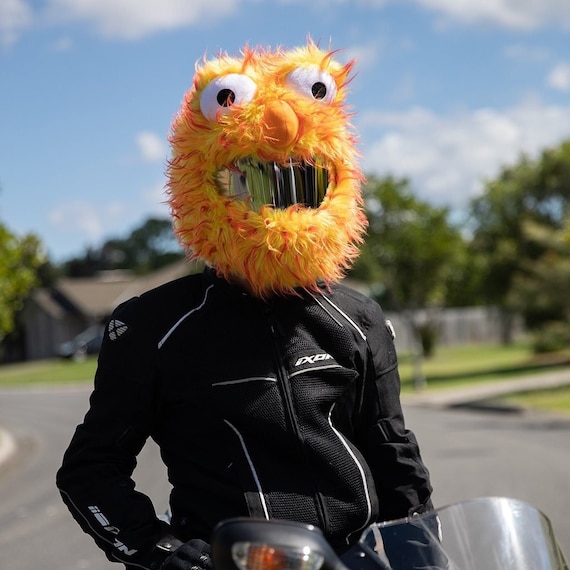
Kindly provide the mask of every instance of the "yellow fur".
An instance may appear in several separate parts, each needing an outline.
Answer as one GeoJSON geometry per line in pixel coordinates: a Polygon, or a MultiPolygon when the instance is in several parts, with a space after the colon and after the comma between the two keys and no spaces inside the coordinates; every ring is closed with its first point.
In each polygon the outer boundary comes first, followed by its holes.
{"type": "Polygon", "coordinates": [[[351,64],[341,65],[332,59],[332,54],[322,51],[310,41],[306,47],[288,51],[244,48],[242,59],[224,56],[205,62],[197,68],[192,89],[185,95],[180,111],[173,122],[171,135],[172,157],[168,166],[168,199],[177,236],[193,257],[201,258],[216,268],[219,274],[229,278],[234,275],[246,280],[256,295],[265,297],[272,293],[292,293],[297,287],[314,288],[318,279],[329,283],[338,281],[356,257],[365,229],[360,186],[363,178],[356,161],[356,152],[344,100],[351,64]],[[217,173],[238,159],[250,156],[269,161],[283,162],[292,156],[310,162],[317,158],[329,168],[329,186],[325,199],[317,209],[295,206],[282,210],[266,206],[257,211],[250,209],[247,202],[220,193],[216,180],[217,173]],[[257,89],[252,101],[231,107],[231,111],[212,120],[207,119],[200,110],[200,96],[208,84],[217,77],[230,73],[245,74],[256,83],[257,89]],[[285,78],[293,69],[314,64],[333,76],[337,85],[336,97],[328,104],[301,95],[285,84],[285,78]],[[280,146],[268,135],[263,112],[271,100],[284,100],[293,110],[298,120],[298,133],[290,144],[280,146]]]}

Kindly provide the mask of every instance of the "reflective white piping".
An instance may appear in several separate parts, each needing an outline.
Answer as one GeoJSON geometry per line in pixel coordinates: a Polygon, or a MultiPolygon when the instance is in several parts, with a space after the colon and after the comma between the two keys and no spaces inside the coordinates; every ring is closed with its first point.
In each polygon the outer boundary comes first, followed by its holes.
{"type": "Polygon", "coordinates": [[[239,439],[243,450],[251,470],[258,492],[259,497],[261,502],[266,519],[269,520],[269,516],[265,499],[258,476],[248,451],[243,438],[241,434],[233,424],[232,424],[227,420],[223,421],[235,432],[239,439]]]}
{"type": "Polygon", "coordinates": [[[264,381],[277,382],[277,379],[272,377],[250,377],[248,378],[236,379],[232,380],[224,381],[217,382],[212,384],[212,386],[219,386],[236,384],[252,382],[260,381],[264,381]]]}
{"type": "Polygon", "coordinates": [[[370,522],[372,515],[372,509],[368,486],[365,473],[363,467],[343,436],[334,426],[332,422],[332,415],[335,405],[333,403],[328,415],[328,422],[331,428],[340,440],[355,463],[360,473],[362,480],[366,501],[368,514],[365,521],[361,527],[351,532],[350,535],[365,528],[370,522]]]}
{"type": "Polygon", "coordinates": [[[215,286],[212,284],[206,289],[204,297],[200,305],[191,310],[181,317],[171,328],[158,343],[158,349],[160,349],[175,330],[185,319],[193,313],[201,309],[205,305],[209,291],[215,286]]]}
{"type": "Polygon", "coordinates": [[[298,375],[306,372],[323,370],[337,368],[342,368],[341,365],[337,364],[330,364],[332,365],[327,365],[315,367],[311,367],[296,371],[290,374],[289,373],[289,378],[291,378],[298,375]]]}
{"type": "Polygon", "coordinates": [[[91,522],[91,521],[75,503],[69,494],[65,491],[60,488],[57,489],[66,497],[76,513],[80,515],[87,525],[93,532],[96,536],[111,545],[114,545],[114,535],[113,535],[113,540],[111,540],[105,535],[98,531],[100,530],[99,527],[95,527],[91,522]]]}
{"type": "Polygon", "coordinates": [[[319,300],[313,293],[309,292],[308,291],[309,294],[318,305],[342,328],[344,328],[344,327],[343,323],[338,320],[319,300]]]}
{"type": "MultiPolygon", "coordinates": [[[[98,528],[91,524],[91,522],[79,508],[72,499],[69,494],[61,489],[58,489],[68,500],[70,504],[78,515],[83,519],[94,535],[116,548],[114,541],[116,537],[113,534],[113,540],[109,540],[106,535],[100,533],[98,528]]],[[[143,568],[145,570],[150,570],[150,568],[134,562],[128,558],[119,556],[115,551],[111,551],[110,554],[114,559],[128,566],[143,568]]]]}
{"type": "Polygon", "coordinates": [[[334,308],[352,325],[361,337],[362,339],[366,341],[366,336],[364,333],[353,320],[336,305],[328,298],[323,294],[320,295],[334,308]]]}

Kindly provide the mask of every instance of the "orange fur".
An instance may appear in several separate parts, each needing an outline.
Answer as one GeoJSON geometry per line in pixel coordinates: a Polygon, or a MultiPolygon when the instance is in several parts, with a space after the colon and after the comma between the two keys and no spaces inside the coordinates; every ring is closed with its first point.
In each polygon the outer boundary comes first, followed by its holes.
{"type": "Polygon", "coordinates": [[[331,53],[322,51],[311,41],[307,46],[289,51],[244,48],[242,59],[224,55],[198,66],[191,91],[185,95],[181,108],[173,123],[170,137],[172,156],[167,168],[168,182],[167,192],[176,234],[191,256],[203,259],[216,268],[219,274],[229,278],[234,274],[246,280],[256,295],[264,298],[272,293],[291,293],[298,287],[313,288],[320,279],[328,283],[338,281],[357,256],[366,225],[360,188],[363,178],[356,161],[355,142],[344,101],[352,63],[341,65],[334,60],[331,53]],[[215,175],[236,160],[250,156],[281,163],[290,157],[301,158],[309,162],[317,158],[329,168],[329,187],[323,203],[316,209],[296,206],[281,210],[266,206],[257,211],[250,209],[247,202],[220,194],[215,175]],[[245,74],[256,83],[257,89],[252,100],[210,120],[200,110],[200,96],[208,84],[217,77],[229,73],[245,74]],[[313,64],[331,74],[337,85],[336,97],[328,104],[301,95],[286,85],[285,78],[293,69],[313,64]],[[298,132],[285,146],[278,147],[267,133],[263,115],[266,103],[278,99],[285,101],[298,117],[298,132]]]}

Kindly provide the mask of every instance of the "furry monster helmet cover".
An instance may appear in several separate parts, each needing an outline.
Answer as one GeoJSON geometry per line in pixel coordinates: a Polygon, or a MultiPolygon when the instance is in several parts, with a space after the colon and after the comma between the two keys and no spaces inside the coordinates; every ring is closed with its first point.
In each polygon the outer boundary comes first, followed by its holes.
{"type": "Polygon", "coordinates": [[[310,40],[307,46],[289,51],[245,47],[240,58],[223,55],[198,65],[192,87],[185,95],[181,108],[173,122],[170,138],[172,153],[167,169],[167,193],[176,235],[191,257],[202,259],[214,267],[220,276],[244,280],[255,295],[263,298],[275,293],[291,293],[297,288],[314,289],[319,280],[330,283],[340,280],[357,255],[366,225],[361,192],[362,174],[357,165],[357,154],[344,97],[353,62],[342,65],[310,40]]]}

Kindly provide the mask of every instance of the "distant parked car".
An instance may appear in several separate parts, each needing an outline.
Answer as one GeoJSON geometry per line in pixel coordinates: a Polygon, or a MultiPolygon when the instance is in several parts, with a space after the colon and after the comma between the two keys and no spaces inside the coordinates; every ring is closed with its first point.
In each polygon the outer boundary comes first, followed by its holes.
{"type": "Polygon", "coordinates": [[[89,354],[97,354],[100,350],[103,338],[104,328],[102,325],[94,325],[85,330],[70,340],[62,343],[58,347],[57,354],[62,358],[70,358],[79,359],[89,354]]]}

